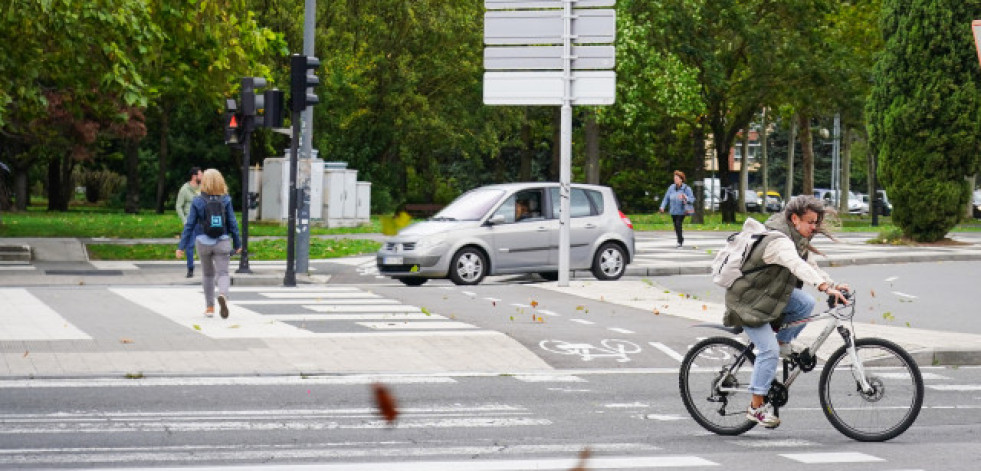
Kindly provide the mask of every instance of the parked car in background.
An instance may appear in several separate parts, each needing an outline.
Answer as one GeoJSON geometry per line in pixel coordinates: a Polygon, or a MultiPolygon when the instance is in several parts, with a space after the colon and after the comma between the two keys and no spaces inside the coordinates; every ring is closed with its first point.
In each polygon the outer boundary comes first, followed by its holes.
{"type": "Polygon", "coordinates": [[[857,195],[861,203],[862,210],[862,214],[869,214],[869,210],[871,202],[869,195],[858,193],[857,195]]]}
{"type": "Polygon", "coordinates": [[[889,201],[885,190],[877,190],[878,197],[877,202],[880,208],[879,214],[885,216],[891,216],[893,208],[892,204],[889,201]]]}
{"type": "Polygon", "coordinates": [[[972,203],[973,215],[974,218],[981,218],[981,189],[976,189],[973,193],[972,203]]]}
{"type": "MultiPolygon", "coordinates": [[[[784,205],[784,201],[779,193],[773,190],[767,192],[765,200],[765,210],[768,212],[778,212],[782,210],[784,205]]],[[[758,198],[763,198],[763,194],[762,191],[756,191],[758,198]]]]}
{"type": "MultiPolygon", "coordinates": [[[[832,207],[837,207],[836,191],[822,188],[815,188],[813,195],[818,198],[824,200],[825,206],[832,207]]],[[[849,214],[863,214],[861,200],[854,192],[849,192],[848,196],[847,206],[849,214]]]]}
{"type": "MultiPolygon", "coordinates": [[[[418,286],[433,278],[448,278],[458,285],[475,285],[488,275],[536,273],[549,280],[558,279],[559,215],[560,213],[559,183],[539,182],[491,185],[469,190],[428,220],[410,225],[384,242],[376,257],[379,272],[410,286],[418,286]]],[[[614,280],[621,277],[634,256],[634,236],[632,222],[620,211],[613,190],[606,186],[573,184],[570,196],[570,269],[577,270],[589,269],[597,279],[614,280]]]]}
{"type": "Polygon", "coordinates": [[[763,201],[762,197],[758,195],[756,191],[752,190],[745,190],[745,203],[747,212],[763,212],[763,201]]]}

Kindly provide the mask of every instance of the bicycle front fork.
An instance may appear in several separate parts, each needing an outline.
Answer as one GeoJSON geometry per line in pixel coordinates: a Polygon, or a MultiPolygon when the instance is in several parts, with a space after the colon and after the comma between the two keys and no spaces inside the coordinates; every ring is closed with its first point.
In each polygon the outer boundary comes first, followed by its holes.
{"type": "Polygon", "coordinates": [[[863,365],[859,357],[855,343],[855,339],[853,333],[842,324],[837,327],[839,333],[842,337],[845,347],[852,361],[852,366],[851,373],[858,384],[861,390],[865,394],[872,394],[873,388],[867,380],[863,365]]]}

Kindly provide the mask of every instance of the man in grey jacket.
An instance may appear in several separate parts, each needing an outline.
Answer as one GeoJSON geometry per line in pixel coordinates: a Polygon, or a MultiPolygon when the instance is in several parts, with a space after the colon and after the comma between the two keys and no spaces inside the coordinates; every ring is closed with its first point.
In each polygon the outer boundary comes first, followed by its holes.
{"type": "MultiPolygon", "coordinates": [[[[200,192],[199,188],[200,184],[202,171],[199,167],[192,167],[189,173],[189,180],[183,184],[178,193],[176,204],[176,210],[183,228],[189,213],[192,201],[200,192]]],[[[192,244],[186,253],[187,271],[186,277],[189,278],[193,277],[194,265],[194,247],[192,244]]]]}
{"type": "Polygon", "coordinates": [[[766,236],[743,263],[742,270],[746,274],[735,281],[727,291],[725,299],[726,309],[724,324],[731,326],[741,326],[758,350],[750,382],[749,390],[753,396],[746,417],[769,428],[776,428],[781,422],[764,403],[764,399],[776,374],[779,358],[792,355],[791,341],[804,329],[804,324],[774,332],[772,325],[796,321],[809,317],[816,302],[814,297],[801,289],[804,285],[813,286],[819,291],[835,297],[839,303],[847,304],[843,292],[849,290],[848,285],[835,283],[827,273],[820,269],[810,255],[818,252],[810,243],[814,235],[828,232],[822,225],[828,212],[833,213],[833,209],[825,208],[822,201],[812,196],[802,195],[794,198],[788,203],[784,211],[773,215],[765,223],[767,228],[779,233],[766,236]]]}

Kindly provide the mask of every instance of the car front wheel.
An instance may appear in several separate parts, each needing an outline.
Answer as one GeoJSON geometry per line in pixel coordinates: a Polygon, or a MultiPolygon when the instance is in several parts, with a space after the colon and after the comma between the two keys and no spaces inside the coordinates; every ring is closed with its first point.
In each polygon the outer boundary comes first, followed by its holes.
{"type": "Polygon", "coordinates": [[[626,265],[626,254],[623,248],[617,244],[613,243],[606,243],[601,246],[594,256],[594,258],[591,271],[596,278],[602,280],[615,280],[620,278],[624,273],[626,265]]]}
{"type": "Polygon", "coordinates": [[[449,274],[450,279],[457,285],[474,285],[479,283],[485,276],[488,268],[486,258],[480,250],[472,247],[466,247],[457,252],[452,259],[449,274]]]}

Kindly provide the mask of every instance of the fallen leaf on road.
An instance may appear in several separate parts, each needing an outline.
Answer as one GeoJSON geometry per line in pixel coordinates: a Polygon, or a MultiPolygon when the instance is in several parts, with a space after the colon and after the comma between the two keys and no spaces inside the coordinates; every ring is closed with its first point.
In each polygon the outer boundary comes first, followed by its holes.
{"type": "Polygon", "coordinates": [[[702,307],[703,311],[707,310],[707,305],[703,304],[702,307]]]}
{"type": "Polygon", "coordinates": [[[124,338],[120,339],[120,342],[124,344],[130,344],[134,343],[133,340],[127,338],[124,338]]]}
{"type": "Polygon", "coordinates": [[[587,471],[586,463],[591,455],[591,450],[587,447],[581,450],[579,454],[579,460],[576,466],[569,471],[587,471]]]}
{"type": "Polygon", "coordinates": [[[192,327],[196,330],[200,331],[202,330],[200,326],[196,324],[192,325],[192,327]]]}
{"type": "Polygon", "coordinates": [[[533,300],[532,299],[531,304],[530,302],[531,307],[535,308],[537,307],[539,303],[537,301],[533,300]]]}
{"type": "Polygon", "coordinates": [[[398,414],[396,402],[394,397],[386,387],[380,383],[374,383],[372,387],[373,387],[375,399],[379,414],[388,422],[391,424],[396,419],[398,414]]]}
{"type": "Polygon", "coordinates": [[[871,290],[871,296],[873,297],[877,296],[875,294],[875,291],[873,290],[871,290]]]}
{"type": "Polygon", "coordinates": [[[656,315],[660,315],[660,311],[656,308],[653,309],[653,314],[656,315]]]}
{"type": "Polygon", "coordinates": [[[23,357],[26,358],[29,354],[29,350],[24,352],[23,357]]]}

